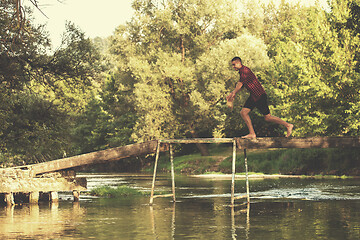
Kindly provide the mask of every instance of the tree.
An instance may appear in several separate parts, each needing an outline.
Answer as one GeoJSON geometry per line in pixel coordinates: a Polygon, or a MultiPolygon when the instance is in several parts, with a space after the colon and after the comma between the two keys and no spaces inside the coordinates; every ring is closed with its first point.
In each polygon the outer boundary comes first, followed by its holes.
{"type": "Polygon", "coordinates": [[[236,37],[241,31],[238,24],[240,20],[235,7],[226,0],[215,0],[211,1],[197,0],[186,0],[182,1],[174,0],[163,1],[137,0],[132,4],[135,10],[135,16],[127,26],[119,27],[113,39],[113,52],[122,58],[121,64],[122,70],[129,71],[134,78],[134,97],[136,101],[136,109],[138,116],[133,135],[135,141],[141,141],[159,138],[166,138],[190,136],[210,136],[216,124],[214,117],[208,114],[204,115],[199,109],[199,103],[196,103],[199,85],[196,74],[196,63],[200,57],[224,39],[236,37]]]}
{"type": "MultiPolygon", "coordinates": [[[[233,57],[240,56],[243,60],[244,65],[249,66],[260,79],[265,88],[268,88],[269,81],[264,77],[266,69],[270,66],[270,61],[267,52],[266,46],[262,40],[248,33],[244,33],[236,38],[221,41],[218,45],[213,47],[210,51],[202,55],[197,62],[196,66],[197,70],[197,79],[199,87],[191,94],[194,104],[198,107],[197,114],[213,116],[216,120],[217,125],[213,129],[213,135],[217,137],[232,136],[230,137],[238,136],[242,132],[242,128],[246,127],[241,118],[239,113],[241,108],[241,103],[245,102],[248,96],[247,91],[240,91],[240,97],[236,99],[233,111],[229,111],[225,105],[221,105],[219,100],[225,101],[225,97],[233,90],[236,83],[239,79],[238,73],[231,68],[230,62],[233,57]]],[[[266,134],[260,131],[259,134],[266,134]]]]}
{"type": "Polygon", "coordinates": [[[359,76],[356,70],[356,55],[359,39],[353,34],[353,30],[345,27],[350,20],[349,1],[332,1],[329,13],[318,7],[311,7],[307,8],[284,3],[280,6],[280,10],[269,18],[279,21],[272,24],[273,34],[266,40],[269,44],[269,53],[274,65],[273,70],[268,73],[275,79],[273,91],[277,97],[277,105],[275,111],[281,111],[287,120],[294,123],[297,127],[294,135],[326,135],[357,134],[359,130],[358,121],[355,119],[359,104],[358,92],[359,76]]]}
{"type": "Polygon", "coordinates": [[[85,38],[85,35],[72,24],[67,24],[67,31],[64,35],[64,45],[51,55],[49,51],[50,43],[43,26],[32,26],[31,11],[21,8],[21,14],[27,13],[27,17],[17,18],[17,8],[16,1],[9,1],[3,0],[0,9],[0,48],[0,99],[2,103],[0,109],[0,137],[1,141],[0,148],[1,152],[0,157],[1,161],[8,158],[15,160],[11,164],[20,164],[36,162],[62,157],[64,152],[71,153],[70,138],[70,129],[74,115],[78,113],[84,105],[84,99],[97,74],[99,55],[90,40],[85,38]]]}
{"type": "Polygon", "coordinates": [[[87,105],[83,113],[77,117],[76,122],[77,122],[73,130],[74,142],[77,147],[77,153],[85,153],[115,147],[121,146],[133,143],[131,136],[133,132],[133,128],[136,121],[136,112],[133,111],[134,105],[133,99],[131,96],[131,91],[124,83],[127,76],[115,74],[109,76],[98,93],[93,95],[87,105]],[[123,79],[122,83],[118,82],[123,79]]]}

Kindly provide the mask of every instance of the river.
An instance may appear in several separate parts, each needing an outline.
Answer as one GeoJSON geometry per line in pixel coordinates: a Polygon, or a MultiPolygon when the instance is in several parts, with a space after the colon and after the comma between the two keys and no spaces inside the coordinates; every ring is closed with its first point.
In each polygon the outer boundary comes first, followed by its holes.
{"type": "MultiPolygon", "coordinates": [[[[170,198],[155,198],[153,206],[148,205],[149,196],[125,197],[119,199],[103,198],[82,195],[79,203],[74,203],[70,200],[73,196],[59,193],[60,202],[56,204],[44,203],[37,205],[26,204],[0,208],[0,239],[217,239],[360,239],[360,179],[272,179],[250,180],[251,205],[244,204],[244,200],[236,200],[236,207],[230,207],[230,180],[211,180],[176,175],[176,192],[177,202],[173,203],[170,198]]],[[[150,191],[152,176],[139,174],[82,174],[88,179],[88,189],[103,185],[117,186],[125,184],[143,191],[150,191]]],[[[171,192],[171,179],[167,176],[158,176],[156,183],[156,190],[171,192]]],[[[242,195],[245,191],[245,180],[236,180],[235,192],[242,195]]]]}

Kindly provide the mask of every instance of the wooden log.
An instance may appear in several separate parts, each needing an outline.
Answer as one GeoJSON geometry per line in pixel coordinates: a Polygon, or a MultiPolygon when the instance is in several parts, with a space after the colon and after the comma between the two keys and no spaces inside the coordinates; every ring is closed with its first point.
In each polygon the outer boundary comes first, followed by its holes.
{"type": "Polygon", "coordinates": [[[174,194],[165,194],[161,195],[154,195],[153,198],[161,198],[174,197],[174,194]]]}
{"type": "Polygon", "coordinates": [[[231,143],[233,142],[233,138],[191,138],[187,139],[172,139],[160,140],[161,143],[181,143],[185,144],[204,143],[231,143]]]}
{"type": "Polygon", "coordinates": [[[244,198],[248,198],[248,195],[246,194],[244,195],[242,195],[234,197],[235,200],[243,199],[244,198]]]}
{"type": "MultiPolygon", "coordinates": [[[[157,141],[150,141],[148,142],[135,144],[99,151],[85,154],[51,161],[32,165],[23,166],[17,167],[23,169],[30,169],[34,175],[66,169],[92,164],[101,163],[107,161],[114,161],[125,158],[147,154],[154,153],[156,150],[157,145],[157,141]]],[[[168,147],[163,145],[160,149],[161,151],[165,151],[168,147]]]]}
{"type": "Polygon", "coordinates": [[[236,138],[237,144],[238,149],[251,149],[274,148],[360,148],[360,137],[321,137],[299,138],[272,137],[265,137],[261,138],[249,139],[236,138]]]}

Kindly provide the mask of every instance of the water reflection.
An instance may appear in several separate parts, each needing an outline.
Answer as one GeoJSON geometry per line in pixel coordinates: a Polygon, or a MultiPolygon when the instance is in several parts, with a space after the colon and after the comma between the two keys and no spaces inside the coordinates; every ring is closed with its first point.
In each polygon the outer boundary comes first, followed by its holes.
{"type": "MultiPolygon", "coordinates": [[[[155,218],[156,210],[155,211],[153,205],[149,205],[150,213],[150,220],[152,228],[152,229],[155,239],[159,239],[160,234],[158,234],[157,226],[155,218]]],[[[169,239],[175,239],[175,216],[176,202],[173,202],[171,207],[165,210],[170,211],[171,211],[171,225],[170,229],[171,233],[171,238],[169,239]]],[[[167,219],[159,219],[162,223],[164,221],[166,222],[169,220],[167,219]]],[[[163,231],[163,229],[159,230],[162,231],[163,231]]],[[[160,215],[159,218],[161,218],[160,215]]]]}
{"type": "MultiPolygon", "coordinates": [[[[169,203],[169,207],[165,208],[160,208],[160,206],[155,207],[155,210],[153,205],[149,205],[150,218],[150,222],[152,227],[152,232],[155,239],[181,239],[178,237],[184,234],[181,228],[182,222],[179,223],[180,229],[176,232],[176,203],[169,203]],[[164,238],[164,224],[167,222],[171,222],[171,226],[167,230],[172,234],[168,237],[164,238]],[[166,212],[168,214],[163,214],[166,212]],[[170,213],[171,215],[171,220],[170,217],[170,213]]],[[[226,211],[230,208],[230,214],[231,223],[230,236],[234,239],[250,239],[250,203],[246,203],[242,204],[238,204],[234,206],[226,205],[221,204],[221,211],[226,211]],[[237,229],[245,229],[244,234],[239,235],[237,232],[237,229]],[[240,224],[245,221],[244,227],[240,224]]],[[[196,232],[199,234],[193,234],[192,237],[196,238],[200,237],[201,239],[201,234],[198,229],[196,232]]],[[[205,229],[209,227],[205,221],[202,225],[200,222],[199,226],[205,229]]],[[[216,228],[221,227],[224,221],[220,221],[220,226],[212,226],[216,228]]],[[[225,236],[228,234],[225,233],[219,236],[225,236]]],[[[209,215],[205,213],[204,217],[209,215]]],[[[211,217],[217,218],[217,216],[213,216],[211,217]]],[[[213,236],[215,240],[218,238],[213,236]]],[[[220,234],[218,232],[215,236],[220,234]]],[[[182,219],[181,215],[179,218],[182,219]]],[[[187,220],[191,221],[190,219],[187,220]]]]}
{"type": "MultiPolygon", "coordinates": [[[[236,211],[235,208],[238,206],[231,206],[231,235],[233,240],[237,239],[236,228],[237,230],[236,220],[236,216],[240,217],[241,219],[241,215],[245,212],[246,212],[246,216],[245,235],[245,239],[249,239],[250,231],[250,203],[243,203],[245,204],[238,205],[240,208],[241,209],[236,211]]],[[[238,238],[241,239],[243,239],[243,237],[238,238]]]]}
{"type": "MultiPolygon", "coordinates": [[[[360,179],[334,180],[274,180],[254,181],[250,183],[252,197],[251,205],[241,204],[241,200],[237,201],[235,207],[230,207],[230,181],[211,181],[201,180],[185,177],[176,179],[177,185],[177,202],[173,203],[170,198],[158,198],[153,206],[148,205],[148,196],[130,197],[114,199],[81,197],[80,202],[74,203],[62,200],[56,204],[27,205],[6,207],[0,207],[0,239],[137,239],[239,239],[360,239],[360,179]]],[[[151,189],[151,177],[143,176],[118,176],[121,180],[132,186],[146,190],[151,189]]],[[[171,192],[171,178],[162,177],[158,187],[167,192],[171,192]]],[[[246,191],[243,182],[237,182],[235,192],[241,194],[246,191]]],[[[116,182],[115,175],[109,175],[110,181],[104,178],[104,182],[116,182]]],[[[95,182],[100,182],[100,178],[96,177],[95,182]]]]}
{"type": "Polygon", "coordinates": [[[79,203],[74,203],[71,208],[63,208],[59,212],[59,203],[50,203],[44,205],[32,204],[7,206],[1,209],[0,210],[0,239],[30,239],[34,238],[39,239],[45,239],[63,235],[65,231],[67,231],[72,224],[81,220],[86,210],[80,207],[79,203]]]}

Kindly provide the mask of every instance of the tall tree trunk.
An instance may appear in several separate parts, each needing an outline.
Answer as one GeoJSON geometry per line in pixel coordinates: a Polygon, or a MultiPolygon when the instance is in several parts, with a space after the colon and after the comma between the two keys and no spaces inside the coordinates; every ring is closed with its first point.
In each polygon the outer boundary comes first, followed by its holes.
{"type": "MultiPolygon", "coordinates": [[[[196,143],[197,148],[199,149],[202,156],[209,156],[209,152],[205,144],[196,143]]],[[[182,63],[184,63],[185,59],[185,54],[184,39],[182,35],[181,36],[180,41],[180,45],[182,56],[182,63]]],[[[190,125],[190,132],[193,138],[197,138],[198,137],[194,129],[190,125]]],[[[188,99],[186,95],[184,102],[184,105],[185,107],[188,106],[189,97],[188,99]]],[[[182,79],[180,79],[181,81],[182,84],[182,79]]]]}
{"type": "MultiPolygon", "coordinates": [[[[209,152],[207,146],[204,144],[196,143],[197,148],[200,150],[201,156],[209,156],[209,152]]],[[[197,138],[197,135],[194,129],[191,128],[190,132],[193,138],[197,138]]]]}

